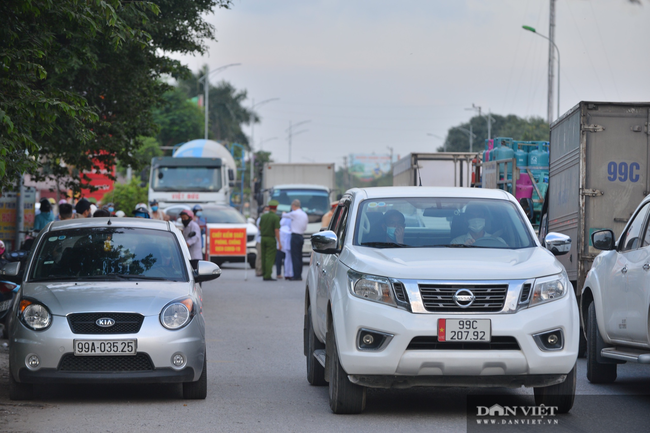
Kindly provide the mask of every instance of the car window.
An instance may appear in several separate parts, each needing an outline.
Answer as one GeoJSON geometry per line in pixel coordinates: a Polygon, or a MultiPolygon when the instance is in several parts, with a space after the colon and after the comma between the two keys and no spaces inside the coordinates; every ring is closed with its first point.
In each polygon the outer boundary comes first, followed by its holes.
{"type": "Polygon", "coordinates": [[[620,245],[620,251],[627,251],[639,248],[641,245],[641,232],[645,222],[646,216],[650,207],[650,203],[646,203],[634,217],[632,221],[628,226],[622,238],[620,245]]]}
{"type": "Polygon", "coordinates": [[[347,232],[348,206],[341,206],[341,209],[339,221],[340,221],[336,228],[337,240],[338,238],[337,245],[337,249],[340,250],[343,246],[345,241],[345,237],[347,232]]]}
{"type": "Polygon", "coordinates": [[[431,198],[394,198],[366,200],[360,204],[357,219],[354,244],[358,245],[378,248],[395,247],[457,247],[461,246],[489,248],[523,248],[532,247],[536,245],[525,222],[525,217],[514,204],[506,200],[467,198],[431,198]]]}
{"type": "Polygon", "coordinates": [[[90,278],[94,280],[114,280],[116,276],[160,279],[161,278],[176,281],[187,281],[188,277],[182,254],[176,238],[172,233],[155,230],[128,228],[84,228],[53,231],[39,243],[29,277],[29,281],[76,280],[90,278]]]}
{"type": "Polygon", "coordinates": [[[345,206],[337,206],[335,213],[332,218],[329,225],[328,230],[334,231],[336,234],[336,229],[337,225],[340,221],[340,219],[343,213],[344,207],[345,206]]]}

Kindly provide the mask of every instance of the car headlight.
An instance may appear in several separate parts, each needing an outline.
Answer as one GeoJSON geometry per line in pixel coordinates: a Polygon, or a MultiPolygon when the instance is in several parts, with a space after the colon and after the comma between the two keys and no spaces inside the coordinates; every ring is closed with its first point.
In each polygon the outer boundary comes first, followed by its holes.
{"type": "Polygon", "coordinates": [[[19,316],[22,323],[30,329],[38,331],[47,329],[50,325],[52,321],[52,316],[47,308],[42,304],[29,299],[22,299],[19,306],[19,316]]]}
{"type": "Polygon", "coordinates": [[[194,303],[191,298],[185,298],[185,299],[174,301],[164,307],[160,314],[160,321],[163,326],[168,329],[173,330],[179,329],[185,326],[190,322],[194,315],[194,303]]]}
{"type": "Polygon", "coordinates": [[[360,298],[392,305],[397,306],[391,282],[386,278],[377,276],[361,274],[353,271],[349,271],[348,275],[350,282],[350,288],[353,295],[360,298]]]}
{"type": "Polygon", "coordinates": [[[529,305],[532,306],[556,300],[564,297],[572,286],[565,271],[561,272],[563,273],[547,277],[535,279],[533,292],[529,305]]]}

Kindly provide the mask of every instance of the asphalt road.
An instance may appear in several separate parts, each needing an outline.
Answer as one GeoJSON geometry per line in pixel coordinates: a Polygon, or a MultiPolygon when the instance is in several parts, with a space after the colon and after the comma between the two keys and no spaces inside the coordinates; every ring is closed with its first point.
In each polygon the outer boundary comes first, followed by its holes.
{"type": "MultiPolygon", "coordinates": [[[[208,398],[204,401],[184,401],[179,385],[135,386],[49,386],[38,389],[35,401],[14,403],[8,399],[7,350],[0,339],[0,432],[134,432],[336,432],[340,431],[371,432],[395,431],[422,432],[443,431],[490,431],[468,423],[466,404],[468,399],[479,399],[487,405],[506,401],[522,406],[534,405],[531,389],[500,389],[418,388],[407,390],[368,390],[367,410],[362,415],[336,416],[329,410],[327,387],[312,387],[306,382],[302,341],[304,282],[264,282],[248,269],[248,281],[244,281],[243,266],[225,264],[222,278],[204,285],[204,312],[207,324],[208,354],[208,398]]],[[[633,364],[619,365],[619,379],[612,385],[592,385],[586,380],[584,359],[579,361],[576,405],[570,414],[553,417],[554,425],[533,425],[499,426],[499,431],[644,431],[648,431],[650,398],[650,367],[633,364]]]]}

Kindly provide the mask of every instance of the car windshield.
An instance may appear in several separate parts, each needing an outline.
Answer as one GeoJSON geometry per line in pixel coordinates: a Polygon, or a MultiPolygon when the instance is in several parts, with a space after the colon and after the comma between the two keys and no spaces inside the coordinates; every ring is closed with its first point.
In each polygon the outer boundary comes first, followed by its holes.
{"type": "Polygon", "coordinates": [[[187,281],[188,277],[180,248],[173,233],[155,230],[128,228],[83,228],[50,232],[41,241],[35,254],[28,281],[100,280],[131,279],[141,279],[187,281]]]}
{"type": "Polygon", "coordinates": [[[300,200],[302,209],[308,216],[308,222],[313,223],[320,222],[324,214],[329,211],[329,195],[326,190],[310,189],[274,189],[271,199],[279,201],[277,209],[278,214],[291,211],[291,203],[296,199],[300,200]]]}
{"type": "Polygon", "coordinates": [[[389,198],[367,200],[361,203],[357,217],[356,230],[354,241],[355,245],[377,248],[430,247],[466,248],[489,248],[512,249],[534,247],[535,243],[521,213],[514,204],[506,200],[498,200],[467,198],[389,198]]]}
{"type": "Polygon", "coordinates": [[[207,208],[203,209],[203,216],[207,223],[215,223],[238,224],[245,224],[246,221],[242,214],[236,210],[232,208],[222,207],[224,208],[207,208]]]}
{"type": "Polygon", "coordinates": [[[221,188],[221,169],[214,167],[156,167],[153,172],[151,188],[155,191],[219,191],[221,188]]]}

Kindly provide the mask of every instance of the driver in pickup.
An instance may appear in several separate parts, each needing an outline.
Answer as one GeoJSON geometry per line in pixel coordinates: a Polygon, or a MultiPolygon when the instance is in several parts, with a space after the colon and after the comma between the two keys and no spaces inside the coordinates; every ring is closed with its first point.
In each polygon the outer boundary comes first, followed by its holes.
{"type": "Polygon", "coordinates": [[[497,239],[505,244],[505,241],[501,238],[485,231],[486,222],[489,217],[488,211],[481,205],[470,205],[466,209],[464,215],[467,221],[468,233],[458,236],[451,241],[451,244],[472,246],[478,239],[488,238],[497,239]]]}
{"type": "Polygon", "coordinates": [[[405,219],[404,215],[400,212],[396,210],[389,210],[384,214],[382,226],[386,234],[386,242],[400,244],[404,244],[405,219]]]}

